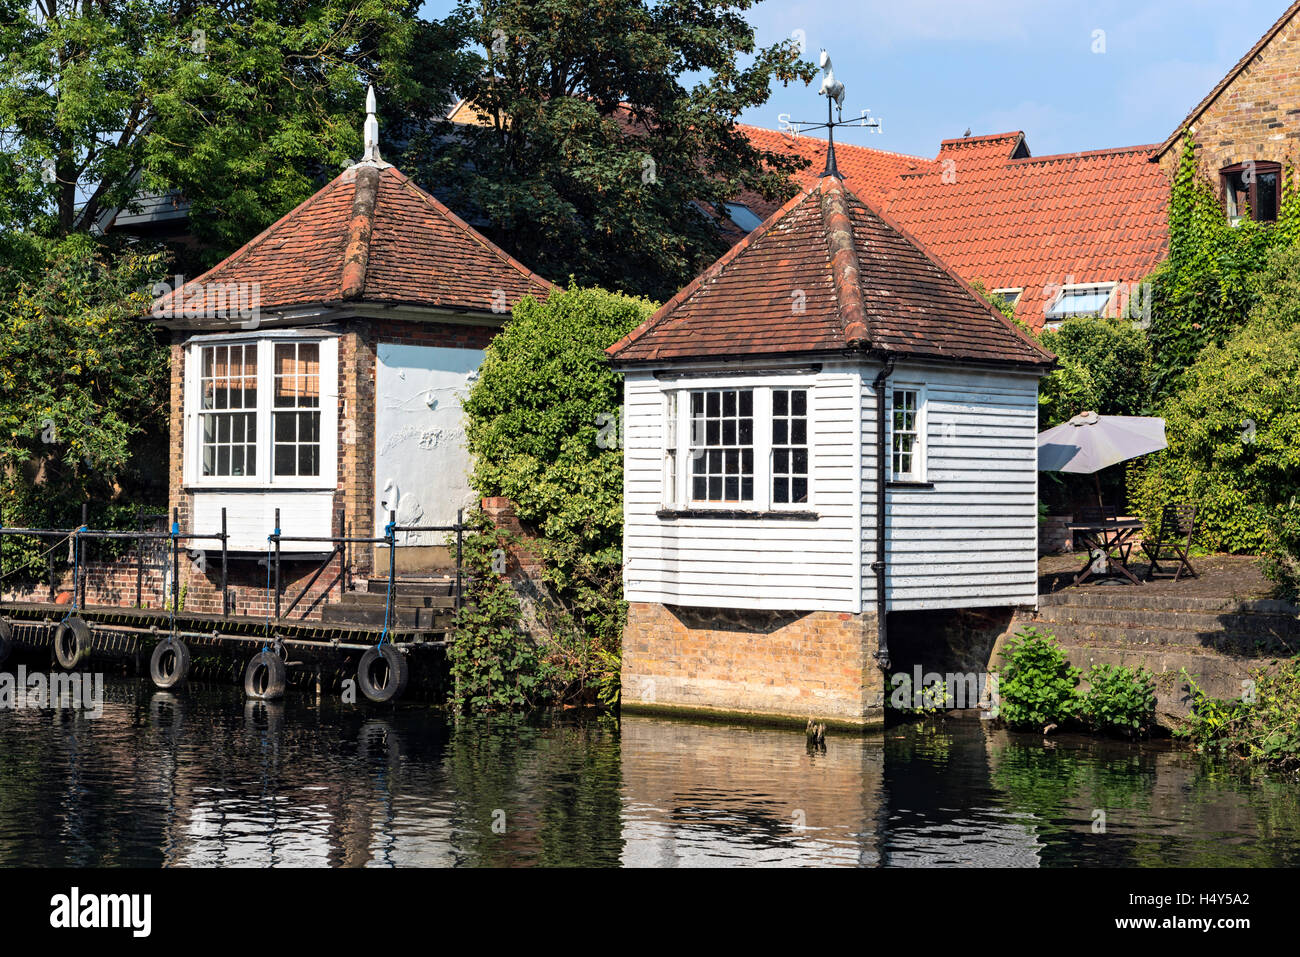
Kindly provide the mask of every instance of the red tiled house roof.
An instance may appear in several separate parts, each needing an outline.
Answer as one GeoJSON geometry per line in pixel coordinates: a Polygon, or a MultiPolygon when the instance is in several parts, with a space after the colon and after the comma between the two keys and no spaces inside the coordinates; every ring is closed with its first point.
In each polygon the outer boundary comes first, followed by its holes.
{"type": "Polygon", "coordinates": [[[555,286],[525,268],[393,167],[383,163],[360,163],[350,168],[214,268],[155,302],[152,313],[176,325],[222,324],[230,284],[259,284],[258,308],[264,313],[299,307],[356,304],[421,307],[472,313],[503,313],[528,294],[544,299],[555,286]]]}
{"type": "Polygon", "coordinates": [[[910,236],[830,176],[794,198],[630,334],[607,351],[619,363],[823,352],[859,349],[927,359],[1035,366],[1048,366],[1053,360],[910,236]]]}
{"type": "MultiPolygon", "coordinates": [[[[1063,284],[1140,282],[1164,257],[1167,246],[1167,206],[1170,184],[1156,164],[1149,162],[1154,145],[1032,158],[1020,132],[943,141],[934,161],[837,143],[837,163],[849,186],[867,197],[878,197],[883,211],[969,282],[982,282],[989,289],[1024,289],[1016,305],[1017,317],[1035,327],[1042,326],[1045,312],[1063,284]]],[[[825,141],[761,131],[760,140],[765,146],[773,135],[787,140],[804,155],[824,157],[825,141]]],[[[805,188],[814,181],[822,166],[821,160],[795,176],[805,188]]],[[[765,216],[773,207],[756,198],[749,206],[765,216]]]]}

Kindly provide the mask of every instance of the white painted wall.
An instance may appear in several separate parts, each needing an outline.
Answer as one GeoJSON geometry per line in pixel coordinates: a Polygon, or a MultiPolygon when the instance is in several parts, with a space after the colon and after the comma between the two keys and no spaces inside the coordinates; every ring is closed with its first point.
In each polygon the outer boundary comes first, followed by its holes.
{"type": "Polygon", "coordinates": [[[820,516],[817,520],[660,519],[657,515],[665,500],[663,457],[666,388],[762,385],[771,379],[764,376],[659,380],[650,373],[630,372],[625,375],[625,594],[628,600],[702,607],[859,611],[861,598],[859,579],[860,514],[859,414],[860,376],[856,368],[843,363],[806,376],[815,413],[810,424],[813,501],[810,508],[820,516]]]}
{"type": "MultiPolygon", "coordinates": [[[[625,504],[624,575],[626,599],[698,607],[855,611],[874,608],[875,502],[875,400],[871,387],[878,367],[831,363],[807,378],[814,392],[812,469],[815,521],[661,518],[657,515],[667,498],[664,487],[665,392],[672,388],[762,385],[764,376],[670,380],[637,370],[625,374],[625,504]]],[[[1037,375],[1014,372],[967,370],[900,364],[890,382],[925,385],[926,479],[934,488],[887,490],[887,598],[890,611],[1035,604],[1037,600],[1037,375]]]]}
{"type": "MultiPolygon", "coordinates": [[[[465,443],[464,421],[461,403],[485,356],[482,350],[379,343],[377,347],[375,466],[375,535],[382,535],[390,509],[396,509],[399,525],[451,525],[458,509],[470,507],[475,497],[468,484],[471,462],[465,443]]],[[[407,535],[404,545],[439,545],[446,539],[443,533],[418,533],[407,535]]]]}
{"type": "MultiPolygon", "coordinates": [[[[927,478],[933,489],[892,489],[887,491],[887,597],[889,611],[1035,604],[1037,592],[1037,377],[1031,374],[950,369],[899,364],[888,383],[924,383],[926,387],[927,478]]],[[[875,602],[875,578],[869,567],[875,556],[875,402],[872,385],[877,369],[868,369],[862,377],[863,502],[863,602],[875,602]]]]}
{"type": "MultiPolygon", "coordinates": [[[[196,534],[217,534],[221,528],[221,509],[225,508],[230,551],[267,553],[268,537],[275,530],[275,510],[279,508],[282,534],[312,537],[330,536],[333,532],[333,492],[318,490],[271,491],[259,490],[215,491],[195,490],[193,496],[193,517],[191,531],[196,534]]],[[[329,551],[332,546],[327,543],[284,542],[280,543],[282,553],[319,553],[329,551]]],[[[187,544],[190,549],[220,551],[220,542],[196,540],[187,544]]]]}

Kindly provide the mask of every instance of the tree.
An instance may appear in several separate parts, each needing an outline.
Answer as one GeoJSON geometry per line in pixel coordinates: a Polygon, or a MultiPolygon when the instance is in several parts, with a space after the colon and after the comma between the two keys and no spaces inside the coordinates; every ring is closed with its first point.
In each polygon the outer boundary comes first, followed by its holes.
{"type": "Polygon", "coordinates": [[[643,299],[577,286],[551,295],[543,305],[529,298],[517,305],[507,326],[490,344],[478,378],[465,402],[468,447],[476,459],[471,484],[480,496],[504,496],[516,502],[518,518],[536,528],[547,580],[583,635],[595,637],[597,650],[617,649],[625,610],[621,601],[623,457],[621,447],[621,377],[611,369],[603,350],[641,323],[653,311],[653,304],[643,299]]]}
{"type": "Polygon", "coordinates": [[[1150,355],[1146,334],[1127,320],[1098,317],[1067,318],[1057,330],[1045,330],[1041,336],[1042,345],[1058,356],[1058,364],[1041,382],[1039,392],[1040,428],[1053,427],[1084,411],[1093,411],[1108,415],[1137,415],[1143,413],[1147,404],[1150,355]]]}
{"type": "Polygon", "coordinates": [[[128,203],[141,191],[179,190],[190,203],[192,227],[201,240],[213,245],[210,261],[228,253],[316,190],[319,179],[359,157],[363,98],[367,79],[389,92],[387,102],[397,114],[417,118],[434,113],[447,101],[455,57],[447,50],[454,37],[443,27],[418,22],[415,0],[252,0],[206,4],[180,0],[102,0],[93,4],[64,0],[0,0],[0,155],[0,226],[57,235],[91,231],[102,212],[128,203]]]}
{"type": "Polygon", "coordinates": [[[579,282],[663,298],[675,293],[727,247],[717,211],[747,188],[774,200],[794,194],[788,173],[806,163],[755,148],[735,124],[742,110],[767,102],[771,81],[808,80],[815,71],[790,40],[757,50],[752,29],[742,15],[756,0],[463,0],[449,21],[484,52],[474,81],[463,90],[484,121],[442,139],[423,138],[417,146],[435,152],[421,178],[445,191],[453,206],[488,226],[491,237],[535,270],[556,279],[573,273],[579,282]]]}
{"type": "Polygon", "coordinates": [[[1295,440],[1300,421],[1300,302],[1290,297],[1300,286],[1300,250],[1276,250],[1262,279],[1263,287],[1275,290],[1253,310],[1250,320],[1222,345],[1209,345],[1182,377],[1179,390],[1162,405],[1170,448],[1135,465],[1136,497],[1142,514],[1153,527],[1165,504],[1196,503],[1199,509],[1199,544],[1210,549],[1237,552],[1266,553],[1277,549],[1284,519],[1294,527],[1295,502],[1300,493],[1300,449],[1295,440]]]}
{"type": "MultiPolygon", "coordinates": [[[[165,500],[165,472],[138,463],[140,455],[149,458],[141,438],[164,434],[167,394],[166,353],[145,317],[151,285],[166,273],[163,255],[124,248],[109,250],[88,235],[73,235],[61,240],[8,237],[7,246],[17,248],[41,278],[32,280],[12,269],[0,269],[0,494],[6,525],[67,527],[79,520],[81,503],[92,503],[95,520],[113,520],[115,503],[138,496],[136,501],[116,507],[129,512],[142,502],[165,500]]],[[[7,539],[5,568],[13,571],[21,544],[7,539]]]]}

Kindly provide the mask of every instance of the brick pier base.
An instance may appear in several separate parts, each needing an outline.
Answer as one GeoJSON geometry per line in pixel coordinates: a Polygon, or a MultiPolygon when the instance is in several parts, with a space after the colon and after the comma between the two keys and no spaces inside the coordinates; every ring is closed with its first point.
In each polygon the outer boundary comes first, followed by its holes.
{"type": "Polygon", "coordinates": [[[810,717],[834,727],[869,728],[883,724],[884,678],[873,656],[878,646],[875,613],[795,612],[688,608],[635,602],[630,604],[623,643],[622,702],[627,710],[693,712],[803,725],[810,717]]]}

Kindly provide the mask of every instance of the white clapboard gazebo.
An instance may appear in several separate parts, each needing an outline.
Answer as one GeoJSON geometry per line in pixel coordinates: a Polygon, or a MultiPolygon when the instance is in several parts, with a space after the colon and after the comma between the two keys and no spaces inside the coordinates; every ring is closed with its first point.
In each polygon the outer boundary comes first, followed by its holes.
{"type": "Polygon", "coordinates": [[[817,186],[799,194],[608,353],[625,379],[625,594],[630,606],[623,651],[623,702],[630,707],[738,713],[870,725],[881,721],[890,614],[897,612],[1033,605],[1037,597],[1037,388],[1054,359],[895,224],[846,188],[831,164],[817,186]]]}

